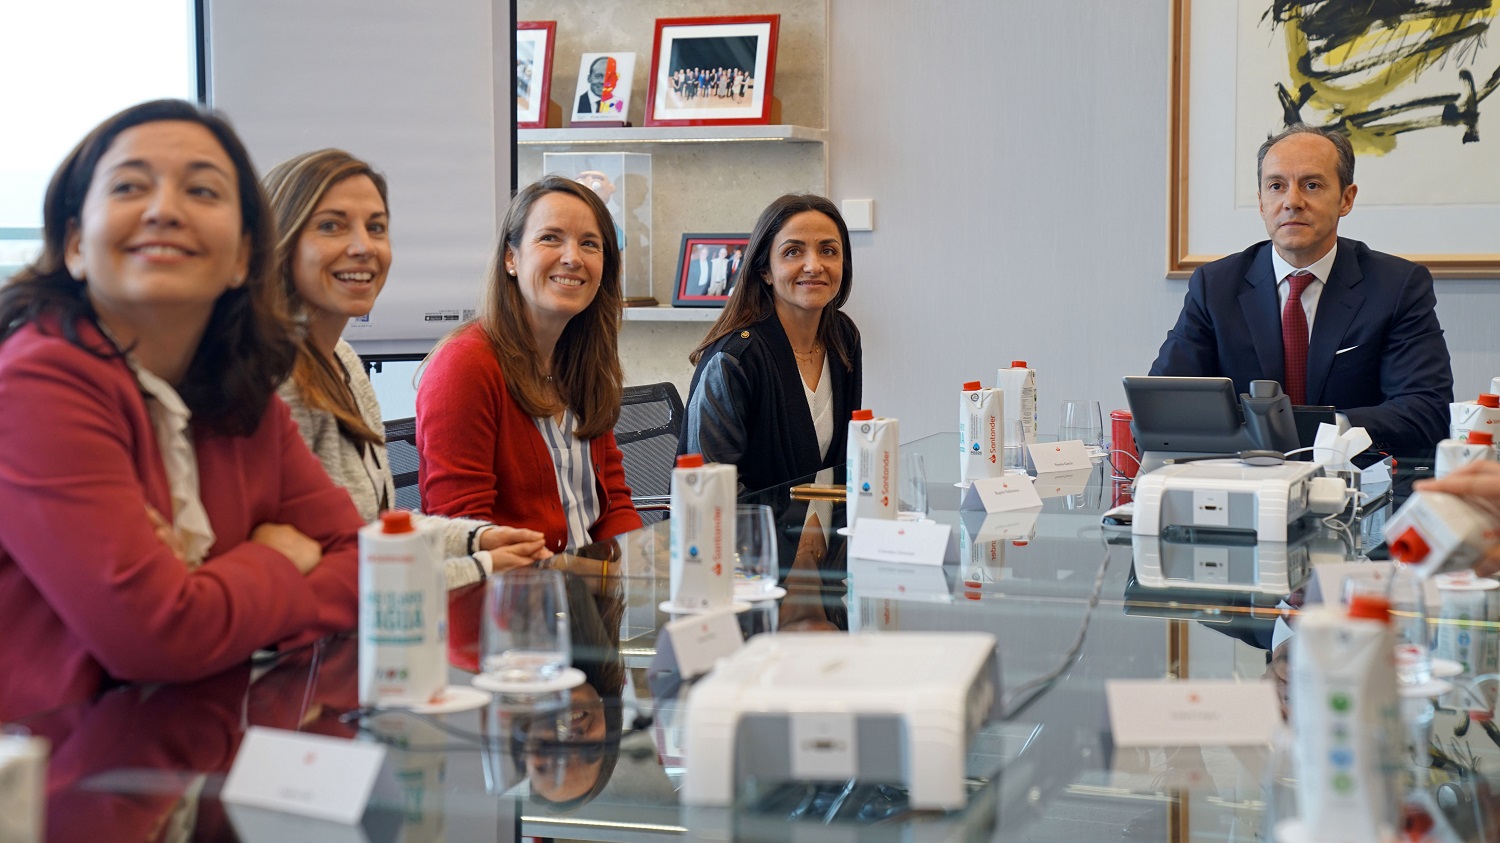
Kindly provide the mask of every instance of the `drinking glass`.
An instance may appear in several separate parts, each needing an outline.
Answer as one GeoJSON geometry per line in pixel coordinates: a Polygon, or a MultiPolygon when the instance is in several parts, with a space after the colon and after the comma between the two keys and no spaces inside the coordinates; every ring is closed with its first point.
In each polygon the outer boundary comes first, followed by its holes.
{"type": "Polygon", "coordinates": [[[561,571],[530,568],[520,568],[489,577],[485,602],[484,646],[483,671],[499,682],[520,685],[545,683],[557,678],[571,666],[571,640],[565,581],[561,571]]]}
{"type": "Polygon", "coordinates": [[[898,518],[908,520],[918,520],[928,516],[927,482],[924,457],[922,453],[903,451],[900,455],[900,471],[898,477],[898,518]]]}
{"type": "Polygon", "coordinates": [[[1100,403],[1096,401],[1082,401],[1071,400],[1062,402],[1062,410],[1059,431],[1059,441],[1081,440],[1087,448],[1094,449],[1102,446],[1102,419],[1100,403]]]}
{"type": "Polygon", "coordinates": [[[778,555],[773,514],[770,506],[761,504],[736,506],[735,562],[734,599],[741,601],[758,599],[776,588],[778,577],[778,555]]]}
{"type": "Polygon", "coordinates": [[[1034,468],[1025,438],[1023,421],[1019,420],[1006,420],[1004,452],[1005,467],[1007,471],[1031,472],[1034,468]]]}

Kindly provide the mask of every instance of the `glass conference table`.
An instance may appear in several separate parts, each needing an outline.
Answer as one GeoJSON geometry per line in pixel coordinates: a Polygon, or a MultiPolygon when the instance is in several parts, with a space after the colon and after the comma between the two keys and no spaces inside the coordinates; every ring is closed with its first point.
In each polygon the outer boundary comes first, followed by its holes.
{"type": "MultiPolygon", "coordinates": [[[[677,794],[694,761],[683,754],[674,698],[650,694],[647,678],[668,591],[666,522],[557,561],[570,575],[575,665],[583,666],[603,704],[574,695],[558,708],[527,710],[496,701],[482,709],[436,717],[358,711],[355,641],[342,637],[190,685],[118,688],[89,703],[32,716],[19,724],[50,740],[49,840],[320,840],[487,841],[529,837],[610,841],[689,839],[840,840],[1266,840],[1270,751],[1220,747],[1127,749],[1113,745],[1104,691],[1107,680],[1182,677],[1266,681],[1270,632],[1288,586],[1299,593],[1319,564],[1379,556],[1379,526],[1390,507],[1374,507],[1351,530],[1317,529],[1274,563],[1260,564],[1246,548],[1133,547],[1130,535],[1103,531],[1099,515],[1129,493],[1101,460],[1089,472],[1039,478],[1043,509],[988,524],[982,543],[957,542],[943,567],[876,571],[848,561],[843,537],[808,525],[842,525],[842,502],[801,500],[784,487],[746,496],[776,513],[785,596],[738,615],[746,633],[823,629],[832,634],[886,630],[983,630],[998,638],[1004,715],[984,729],[968,754],[968,807],[948,813],[911,811],[900,788],[887,783],[770,784],[746,788],[736,809],[683,808],[677,794]],[[216,797],[248,725],[276,727],[385,743],[395,788],[377,797],[359,827],[226,806],[216,797]]],[[[1431,766],[1420,780],[1461,840],[1495,835],[1484,774],[1500,771],[1500,729],[1457,696],[1437,703],[1431,766]]],[[[902,447],[925,455],[931,518],[973,534],[985,525],[958,511],[957,437],[944,433],[902,447]]],[[[1397,493],[1426,466],[1402,461],[1395,472],[1397,493]]],[[[471,675],[454,668],[451,681],[466,684],[471,675]]]]}

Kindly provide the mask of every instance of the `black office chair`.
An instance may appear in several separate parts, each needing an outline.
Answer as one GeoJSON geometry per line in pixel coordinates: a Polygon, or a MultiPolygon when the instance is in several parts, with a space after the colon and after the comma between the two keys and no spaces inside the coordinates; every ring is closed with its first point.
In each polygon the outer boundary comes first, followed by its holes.
{"type": "Polygon", "coordinates": [[[395,506],[400,509],[421,511],[420,491],[418,481],[419,456],[415,444],[415,418],[384,421],[387,447],[387,456],[393,476],[396,493],[395,506]]]}
{"type": "Polygon", "coordinates": [[[683,425],[684,406],[674,385],[667,382],[624,388],[620,417],[613,430],[622,453],[626,480],[632,491],[633,501],[644,522],[649,525],[667,517],[671,478],[683,425]]]}

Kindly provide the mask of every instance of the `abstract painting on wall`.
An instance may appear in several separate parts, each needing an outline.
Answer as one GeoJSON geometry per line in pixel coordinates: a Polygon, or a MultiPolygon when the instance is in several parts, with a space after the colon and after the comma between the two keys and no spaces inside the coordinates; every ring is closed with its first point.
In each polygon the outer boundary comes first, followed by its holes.
{"type": "Polygon", "coordinates": [[[1469,277],[1500,274],[1500,96],[1500,44],[1493,29],[1500,21],[1500,0],[1218,0],[1213,2],[1172,1],[1173,43],[1169,272],[1182,272],[1264,237],[1256,211],[1256,150],[1267,137],[1296,122],[1337,129],[1349,137],[1356,151],[1357,202],[1339,232],[1427,264],[1436,273],[1469,277]]]}

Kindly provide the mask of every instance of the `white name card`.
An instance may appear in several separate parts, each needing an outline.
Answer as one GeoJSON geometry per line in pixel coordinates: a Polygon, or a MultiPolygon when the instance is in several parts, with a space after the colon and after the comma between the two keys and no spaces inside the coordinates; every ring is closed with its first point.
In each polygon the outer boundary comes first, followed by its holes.
{"type": "Polygon", "coordinates": [[[731,655],[743,645],[743,638],[734,607],[722,608],[675,620],[663,626],[663,632],[669,637],[676,662],[678,675],[684,679],[691,679],[708,673],[719,659],[731,655]]]}
{"type": "Polygon", "coordinates": [[[1389,460],[1381,460],[1361,470],[1360,481],[1362,490],[1368,491],[1372,488],[1390,484],[1391,480],[1390,464],[1389,460]]]}
{"type": "Polygon", "coordinates": [[[969,511],[1002,512],[1043,506],[1042,502],[1030,477],[1023,475],[1007,475],[1000,477],[975,480],[963,493],[960,503],[960,510],[969,511]]]}
{"type": "Polygon", "coordinates": [[[1120,747],[1237,746],[1269,745],[1281,721],[1275,689],[1270,682],[1239,682],[1223,680],[1110,680],[1105,683],[1111,728],[1115,744],[1120,747]]]}
{"type": "Polygon", "coordinates": [[[220,796],[224,802],[287,812],[348,824],[357,823],[363,814],[386,754],[384,745],[340,739],[325,736],[253,726],[246,733],[220,796]]]}
{"type": "MultiPolygon", "coordinates": [[[[1390,563],[1382,561],[1323,562],[1313,566],[1316,589],[1310,588],[1307,594],[1307,603],[1344,604],[1346,581],[1350,588],[1361,592],[1385,595],[1388,591],[1393,570],[1390,563]]],[[[1424,594],[1429,612],[1436,612],[1440,606],[1441,596],[1435,580],[1429,579],[1423,582],[1424,594]]]]}
{"type": "Polygon", "coordinates": [[[952,525],[909,521],[861,518],[856,522],[849,553],[849,557],[878,561],[942,566],[949,539],[952,525]]]}
{"type": "Polygon", "coordinates": [[[1046,443],[1035,443],[1028,446],[1037,474],[1092,469],[1092,464],[1087,449],[1080,439],[1060,442],[1046,443]]]}

